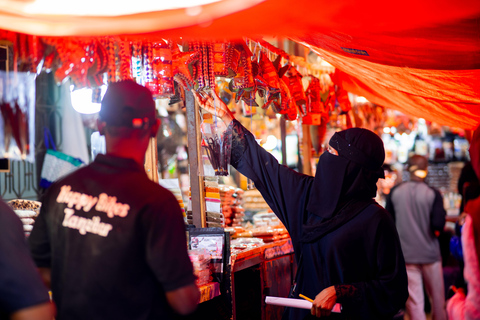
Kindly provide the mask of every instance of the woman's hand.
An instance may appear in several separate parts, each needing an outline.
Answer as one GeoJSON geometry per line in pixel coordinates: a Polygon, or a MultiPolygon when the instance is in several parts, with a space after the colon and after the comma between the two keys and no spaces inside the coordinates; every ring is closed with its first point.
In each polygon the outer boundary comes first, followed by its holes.
{"type": "Polygon", "coordinates": [[[318,317],[329,316],[335,304],[337,299],[336,292],[334,286],[330,286],[319,293],[315,298],[312,304],[311,315],[318,317]]]}
{"type": "Polygon", "coordinates": [[[194,90],[192,88],[192,92],[196,100],[200,107],[213,114],[215,114],[222,119],[227,127],[234,118],[233,114],[228,108],[223,101],[219,98],[214,90],[211,90],[214,98],[212,98],[209,94],[204,97],[194,90]]]}

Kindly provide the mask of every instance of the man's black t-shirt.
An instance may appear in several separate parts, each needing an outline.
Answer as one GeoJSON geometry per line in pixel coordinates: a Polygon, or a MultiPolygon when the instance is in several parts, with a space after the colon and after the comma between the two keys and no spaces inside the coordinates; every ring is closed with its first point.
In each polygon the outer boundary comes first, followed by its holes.
{"type": "Polygon", "coordinates": [[[7,204],[0,200],[0,319],[8,319],[7,315],[22,309],[48,302],[49,298],[48,291],[42,281],[29,252],[21,221],[7,204]]]}
{"type": "Polygon", "coordinates": [[[51,267],[53,298],[58,310],[57,319],[170,319],[171,311],[164,293],[194,283],[193,269],[187,251],[184,222],[178,202],[172,193],[148,179],[144,169],[132,160],[103,155],[98,155],[93,163],[80,169],[51,186],[44,197],[40,214],[29,238],[34,259],[39,267],[51,267]]]}

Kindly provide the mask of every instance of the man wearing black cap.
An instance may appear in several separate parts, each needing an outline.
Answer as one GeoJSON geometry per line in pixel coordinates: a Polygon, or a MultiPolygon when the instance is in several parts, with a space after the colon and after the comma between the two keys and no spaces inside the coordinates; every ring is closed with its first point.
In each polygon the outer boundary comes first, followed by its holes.
{"type": "Polygon", "coordinates": [[[374,201],[377,180],[384,177],[382,166],[385,154],[382,140],[370,130],[355,128],[338,132],[331,138],[328,149],[319,159],[315,177],[301,174],[279,164],[275,158],[256,143],[254,136],[237,121],[222,101],[217,97],[204,99],[196,94],[198,103],[209,112],[216,112],[233,132],[231,164],[240,172],[252,180],[270,207],[288,229],[294,246],[297,265],[296,285],[292,295],[295,299],[301,294],[314,299],[312,309],[288,308],[284,315],[284,319],[296,320],[317,317],[327,317],[331,319],[391,319],[403,307],[408,296],[405,264],[394,222],[388,212],[374,201]],[[341,313],[330,313],[336,302],[342,305],[341,313]]]}
{"type": "Polygon", "coordinates": [[[106,140],[106,154],[97,156],[93,163],[74,172],[50,186],[43,199],[40,213],[29,238],[31,250],[35,261],[47,281],[51,280],[53,298],[58,310],[57,319],[170,319],[175,311],[181,314],[192,313],[198,303],[199,293],[187,251],[183,218],[177,200],[171,193],[149,179],[144,170],[144,157],[150,138],[156,135],[160,122],[156,118],[155,106],[150,90],[131,81],[123,81],[109,85],[102,104],[97,128],[106,140]]]}

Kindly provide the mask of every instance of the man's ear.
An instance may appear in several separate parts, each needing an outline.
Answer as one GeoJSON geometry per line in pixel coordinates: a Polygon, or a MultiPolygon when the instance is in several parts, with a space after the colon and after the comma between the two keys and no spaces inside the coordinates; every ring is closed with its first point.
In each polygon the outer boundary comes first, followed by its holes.
{"type": "Polygon", "coordinates": [[[156,120],[155,118],[155,123],[151,126],[150,131],[150,137],[156,137],[161,123],[161,120],[157,118],[156,120]]]}
{"type": "Polygon", "coordinates": [[[101,135],[105,135],[105,128],[106,124],[105,122],[100,120],[101,119],[97,119],[97,128],[100,134],[101,135]]]}

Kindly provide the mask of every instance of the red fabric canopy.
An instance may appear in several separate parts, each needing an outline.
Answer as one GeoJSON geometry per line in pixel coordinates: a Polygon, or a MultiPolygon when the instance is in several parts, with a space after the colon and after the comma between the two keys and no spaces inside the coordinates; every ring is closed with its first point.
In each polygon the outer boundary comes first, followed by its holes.
{"type": "Polygon", "coordinates": [[[385,32],[378,34],[371,32],[352,32],[348,35],[333,31],[301,37],[302,42],[340,70],[337,80],[346,90],[365,97],[372,102],[441,124],[469,129],[474,129],[480,122],[480,38],[479,17],[444,22],[433,26],[424,26],[401,31],[385,32]]]}
{"type": "Polygon", "coordinates": [[[388,2],[377,0],[338,0],[334,1],[316,0],[250,0],[241,6],[234,7],[235,0],[224,0],[201,7],[195,15],[183,9],[118,16],[65,16],[37,15],[22,11],[19,4],[28,2],[16,0],[0,0],[4,5],[0,6],[0,28],[37,35],[81,36],[104,35],[127,35],[132,38],[143,37],[172,37],[221,39],[242,37],[277,36],[288,37],[305,44],[341,71],[338,75],[338,80],[346,90],[365,97],[374,103],[445,125],[474,129],[480,122],[480,7],[480,0],[405,0],[401,2],[388,2]]]}

